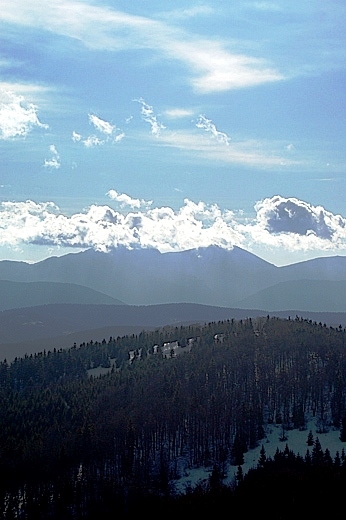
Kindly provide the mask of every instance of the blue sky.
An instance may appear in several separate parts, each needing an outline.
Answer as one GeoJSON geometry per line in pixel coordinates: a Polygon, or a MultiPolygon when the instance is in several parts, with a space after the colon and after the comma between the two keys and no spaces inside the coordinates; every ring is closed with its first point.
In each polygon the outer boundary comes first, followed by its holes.
{"type": "Polygon", "coordinates": [[[275,264],[282,265],[315,257],[346,254],[346,148],[346,97],[345,36],[346,3],[337,1],[243,1],[132,1],[2,0],[0,15],[0,259],[31,261],[91,248],[106,251],[121,244],[130,247],[156,247],[163,252],[216,244],[230,249],[235,244],[275,264]]]}

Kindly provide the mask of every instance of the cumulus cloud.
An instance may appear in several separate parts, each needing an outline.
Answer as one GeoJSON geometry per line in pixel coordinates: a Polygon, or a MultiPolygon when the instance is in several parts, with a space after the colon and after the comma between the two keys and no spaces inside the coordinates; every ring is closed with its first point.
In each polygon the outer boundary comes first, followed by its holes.
{"type": "Polygon", "coordinates": [[[157,248],[162,252],[177,251],[214,245],[229,249],[236,245],[250,249],[258,245],[281,250],[325,251],[346,248],[346,219],[339,215],[335,215],[320,206],[314,206],[294,198],[288,199],[277,196],[257,202],[255,206],[256,217],[244,221],[244,216],[229,210],[222,210],[217,204],[196,203],[186,198],[181,208],[174,210],[169,207],[152,207],[152,202],[134,198],[111,189],[107,194],[112,200],[120,204],[120,211],[116,210],[107,205],[103,206],[93,205],[83,212],[68,216],[64,215],[56,205],[50,202],[45,203],[25,202],[4,202],[0,204],[0,245],[9,245],[14,247],[24,243],[67,247],[92,248],[102,251],[107,251],[120,245],[130,248],[147,247],[157,248]]]}
{"type": "Polygon", "coordinates": [[[96,130],[101,134],[101,137],[93,134],[86,137],[84,137],[79,133],[75,131],[72,132],[72,140],[75,142],[81,142],[85,147],[89,148],[105,144],[110,142],[117,143],[121,142],[125,136],[125,133],[121,131],[114,125],[105,120],[104,120],[93,114],[88,114],[89,123],[93,125],[96,130]]]}
{"type": "Polygon", "coordinates": [[[327,211],[321,206],[313,206],[303,201],[293,198],[285,198],[277,196],[272,198],[268,198],[256,204],[255,208],[257,212],[257,221],[259,225],[273,235],[288,233],[300,236],[312,236],[318,239],[333,241],[339,237],[345,235],[346,225],[346,219],[339,215],[335,215],[327,211]]]}
{"type": "Polygon", "coordinates": [[[4,140],[19,137],[26,137],[35,127],[47,129],[48,125],[41,123],[37,114],[37,107],[33,104],[26,101],[24,97],[13,92],[9,91],[0,90],[0,139],[4,140]]]}
{"type": "Polygon", "coordinates": [[[218,142],[223,143],[227,145],[229,145],[230,139],[230,137],[225,133],[218,131],[215,125],[211,120],[207,119],[204,115],[200,115],[196,124],[196,127],[205,130],[205,131],[210,133],[213,137],[215,137],[218,142]]]}
{"type": "Polygon", "coordinates": [[[78,142],[82,140],[82,138],[81,134],[78,133],[74,131],[72,133],[72,139],[74,142],[78,142]]]}
{"type": "Polygon", "coordinates": [[[60,162],[60,157],[55,145],[51,145],[49,148],[52,155],[50,159],[45,159],[43,167],[47,168],[56,169],[59,169],[61,165],[60,162]]]}
{"type": "MultiPolygon", "coordinates": [[[[105,206],[92,205],[87,211],[69,216],[63,215],[54,203],[36,203],[32,201],[20,202],[5,202],[0,205],[0,227],[2,231],[0,238],[0,245],[10,245],[15,246],[21,243],[25,243],[85,248],[92,248],[102,251],[121,245],[129,248],[142,247],[154,247],[163,252],[180,250],[213,244],[228,247],[242,238],[230,224],[232,217],[231,211],[222,213],[216,205],[209,206],[201,202],[197,204],[186,199],[182,208],[176,211],[168,207],[162,207],[124,213],[105,206]]],[[[134,199],[112,194],[128,203],[133,204],[134,199]]]]}
{"type": "Polygon", "coordinates": [[[157,120],[157,117],[154,112],[153,107],[149,105],[145,102],[143,98],[139,98],[139,99],[134,100],[141,104],[141,113],[143,120],[150,124],[151,129],[151,133],[156,136],[159,136],[162,130],[166,128],[164,125],[157,120]]]}
{"type": "Polygon", "coordinates": [[[107,195],[113,200],[120,203],[122,207],[128,206],[132,208],[136,208],[147,207],[152,205],[153,201],[146,201],[143,199],[135,199],[126,194],[122,193],[118,193],[116,190],[112,189],[113,190],[109,190],[106,194],[107,195]]]}
{"type": "Polygon", "coordinates": [[[98,146],[105,143],[104,142],[106,141],[102,140],[95,135],[91,135],[84,139],[82,139],[82,141],[85,146],[85,147],[90,148],[96,146],[98,146]]]}

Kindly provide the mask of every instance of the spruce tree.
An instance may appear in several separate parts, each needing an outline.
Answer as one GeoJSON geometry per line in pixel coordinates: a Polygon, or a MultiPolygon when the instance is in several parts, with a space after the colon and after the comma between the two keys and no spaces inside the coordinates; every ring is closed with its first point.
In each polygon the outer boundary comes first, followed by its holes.
{"type": "Polygon", "coordinates": [[[312,430],[310,430],[308,435],[307,440],[306,442],[308,446],[313,446],[314,442],[314,438],[313,435],[312,430]]]}
{"type": "Polygon", "coordinates": [[[312,461],[313,465],[322,465],[324,461],[324,454],[318,437],[316,437],[312,450],[312,461]]]}
{"type": "Polygon", "coordinates": [[[263,443],[260,452],[260,456],[258,462],[258,466],[259,466],[263,467],[267,459],[266,453],[265,450],[263,443]]]}

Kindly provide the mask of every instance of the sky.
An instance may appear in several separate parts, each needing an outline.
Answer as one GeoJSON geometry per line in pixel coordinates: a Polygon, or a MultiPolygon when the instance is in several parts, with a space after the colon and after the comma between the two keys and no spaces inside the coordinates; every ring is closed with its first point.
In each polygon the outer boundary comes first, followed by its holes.
{"type": "Polygon", "coordinates": [[[346,88],[346,34],[344,30],[346,3],[335,0],[273,1],[219,0],[215,1],[91,0],[1,0],[0,21],[0,260],[36,261],[90,248],[106,252],[115,247],[155,247],[163,253],[213,245],[228,248],[239,246],[278,266],[323,256],[346,255],[346,88]]]}

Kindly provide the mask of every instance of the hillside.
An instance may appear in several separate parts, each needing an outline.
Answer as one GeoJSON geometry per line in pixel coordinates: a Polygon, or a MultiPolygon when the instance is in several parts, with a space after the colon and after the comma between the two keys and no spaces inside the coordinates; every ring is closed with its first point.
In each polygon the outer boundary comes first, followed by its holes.
{"type": "Polygon", "coordinates": [[[100,341],[111,336],[115,337],[125,334],[137,334],[143,330],[149,330],[166,326],[173,326],[178,327],[188,324],[202,324],[225,320],[253,318],[269,315],[285,318],[299,316],[320,323],[335,327],[346,327],[346,313],[304,312],[292,309],[284,311],[269,312],[265,310],[220,307],[197,304],[180,303],[142,306],[122,305],[70,304],[54,304],[8,310],[0,312],[0,359],[12,360],[17,356],[39,352],[55,348],[70,348],[74,343],[79,344],[92,340],[100,341]]]}
{"type": "Polygon", "coordinates": [[[34,520],[45,518],[72,520],[76,518],[138,518],[139,513],[152,513],[154,518],[168,517],[174,510],[182,515],[206,512],[221,515],[225,507],[246,507],[246,513],[266,512],[273,489],[281,504],[289,496],[283,519],[290,519],[298,506],[310,506],[312,493],[317,490],[321,498],[316,502],[331,511],[346,482],[346,456],[343,449],[346,438],[346,409],[344,395],[346,380],[345,330],[299,318],[287,319],[266,316],[260,318],[211,322],[204,325],[173,326],[97,342],[91,342],[65,350],[56,350],[16,359],[12,363],[0,362],[0,395],[2,399],[0,422],[0,514],[7,519],[8,503],[16,517],[34,520]],[[103,376],[94,375],[97,367],[102,367],[103,376]],[[203,483],[196,480],[197,474],[204,475],[203,483]]]}

